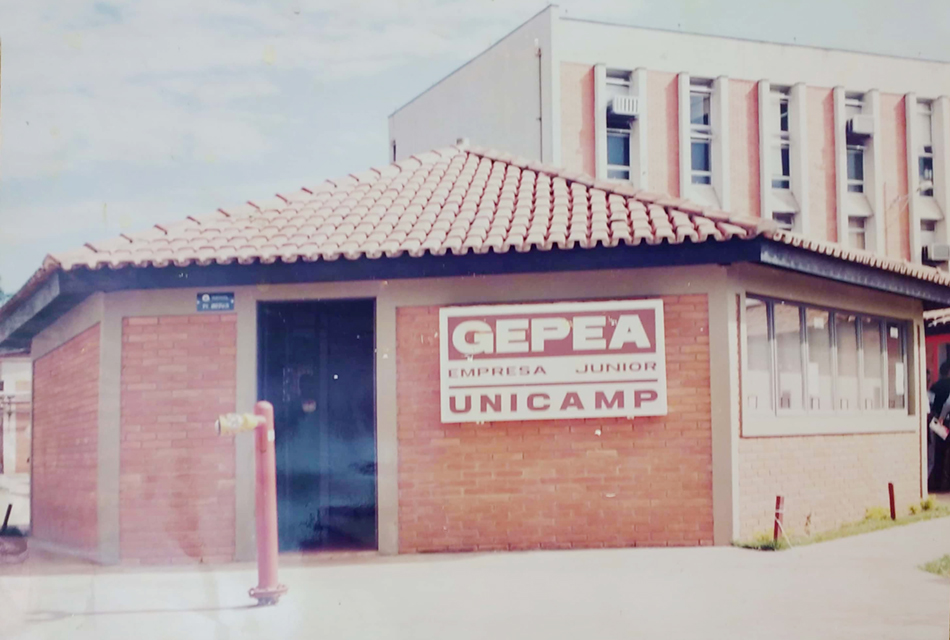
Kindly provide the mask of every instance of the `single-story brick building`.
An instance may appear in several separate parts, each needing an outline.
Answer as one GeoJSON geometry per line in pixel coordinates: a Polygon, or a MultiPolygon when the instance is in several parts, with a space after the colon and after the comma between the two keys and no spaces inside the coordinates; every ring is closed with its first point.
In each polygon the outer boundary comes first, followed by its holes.
{"type": "Polygon", "coordinates": [[[862,517],[866,507],[887,505],[887,483],[894,483],[900,509],[922,498],[926,485],[923,310],[950,306],[950,277],[936,270],[805,239],[755,218],[730,214],[461,145],[391,165],[51,257],[0,312],[0,347],[29,348],[33,364],[32,541],[106,562],[140,563],[243,560],[254,556],[252,439],[215,436],[215,416],[268,399],[276,406],[280,536],[283,549],[367,548],[386,553],[475,550],[725,544],[771,528],[775,495],[785,496],[787,528],[816,531],[862,517]]]}

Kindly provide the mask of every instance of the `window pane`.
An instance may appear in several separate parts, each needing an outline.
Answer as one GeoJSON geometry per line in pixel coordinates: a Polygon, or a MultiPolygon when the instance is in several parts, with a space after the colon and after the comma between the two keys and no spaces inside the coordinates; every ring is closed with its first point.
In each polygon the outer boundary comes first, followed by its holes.
{"type": "Polygon", "coordinates": [[[691,167],[693,171],[710,171],[710,142],[706,140],[691,140],[691,167]]]}
{"type": "Polygon", "coordinates": [[[838,408],[842,410],[853,410],[858,408],[858,372],[857,325],[855,316],[843,313],[834,315],[837,347],[837,371],[836,386],[838,402],[838,408]]]}
{"type": "Polygon", "coordinates": [[[774,306],[774,320],[778,370],[778,397],[780,409],[801,409],[803,405],[803,373],[801,339],[801,328],[799,306],[777,302],[774,306]]]}
{"type": "Polygon", "coordinates": [[[863,400],[863,408],[867,410],[875,410],[884,408],[884,388],[883,375],[884,371],[881,341],[881,323],[878,319],[862,318],[862,343],[864,366],[864,374],[861,388],[863,400]]]}
{"type": "Polygon", "coordinates": [[[919,156],[919,179],[922,183],[926,181],[928,185],[921,185],[921,195],[933,196],[933,156],[919,156]]]}
{"type": "Polygon", "coordinates": [[[921,226],[920,239],[923,246],[935,244],[937,239],[936,230],[936,222],[932,221],[922,221],[921,226]]]}
{"type": "Polygon", "coordinates": [[[791,212],[773,212],[773,219],[778,225],[780,229],[792,231],[795,225],[795,213],[791,212]]]}
{"type": "Polygon", "coordinates": [[[769,344],[767,310],[766,302],[752,298],[746,297],[746,323],[747,345],[748,375],[744,377],[746,405],[750,411],[759,411],[766,412],[772,409],[772,390],[771,353],[769,344]]]}
{"type": "Polygon", "coordinates": [[[849,147],[847,151],[848,177],[849,180],[864,180],[864,150],[860,147],[849,147]]]}
{"type": "Polygon", "coordinates": [[[709,94],[703,93],[690,93],[690,121],[692,125],[703,125],[708,126],[710,123],[710,98],[709,94]]]}
{"type": "Polygon", "coordinates": [[[629,178],[629,170],[613,169],[608,169],[607,174],[607,179],[628,180],[629,178]]]}
{"type": "Polygon", "coordinates": [[[813,309],[806,309],[806,331],[808,346],[808,368],[807,372],[808,406],[809,410],[833,410],[832,348],[830,316],[829,312],[813,309]]]}
{"type": "Polygon", "coordinates": [[[615,133],[608,132],[607,139],[607,161],[609,165],[629,166],[629,158],[630,138],[629,134],[615,133]]]}
{"type": "Polygon", "coordinates": [[[905,334],[904,327],[896,323],[888,323],[886,338],[888,366],[888,407],[894,409],[906,409],[906,391],[907,387],[905,353],[905,334]]]}
{"type": "Polygon", "coordinates": [[[787,100],[781,100],[779,103],[779,130],[782,132],[789,132],[789,104],[787,100]]]}

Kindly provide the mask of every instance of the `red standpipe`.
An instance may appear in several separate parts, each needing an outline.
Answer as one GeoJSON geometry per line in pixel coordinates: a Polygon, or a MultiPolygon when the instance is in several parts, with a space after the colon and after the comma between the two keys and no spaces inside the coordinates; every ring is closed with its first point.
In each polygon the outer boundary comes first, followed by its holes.
{"type": "Polygon", "coordinates": [[[896,507],[894,491],[894,483],[888,483],[889,503],[890,512],[890,516],[892,520],[896,520],[896,507]]]}
{"type": "Polygon", "coordinates": [[[254,413],[264,418],[263,422],[255,428],[256,476],[256,489],[255,496],[258,578],[258,585],[249,591],[250,596],[257,599],[259,605],[269,605],[276,604],[280,597],[287,591],[287,587],[278,583],[278,540],[277,515],[274,410],[272,404],[262,400],[255,405],[254,413]]]}
{"type": "Polygon", "coordinates": [[[773,529],[773,540],[778,541],[783,532],[784,497],[780,496],[776,496],[775,511],[775,517],[773,529]]]}

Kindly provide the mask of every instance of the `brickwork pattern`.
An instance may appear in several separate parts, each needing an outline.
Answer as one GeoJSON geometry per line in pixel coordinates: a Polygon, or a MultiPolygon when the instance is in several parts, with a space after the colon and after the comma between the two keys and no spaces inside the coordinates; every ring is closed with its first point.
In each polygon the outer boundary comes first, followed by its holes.
{"type": "Polygon", "coordinates": [[[616,547],[712,544],[713,535],[708,323],[706,295],[665,297],[669,416],[646,418],[507,422],[459,425],[441,424],[439,406],[438,307],[408,307],[397,309],[397,364],[399,464],[399,520],[401,552],[616,547]]]}
{"type": "Polygon", "coordinates": [[[235,410],[236,378],[236,315],[201,315],[125,318],[123,324],[121,403],[120,539],[122,562],[131,563],[223,562],[233,560],[235,520],[234,474],[234,438],[217,436],[212,425],[219,414],[235,410]]]}
{"type": "Polygon", "coordinates": [[[739,444],[740,538],[747,538],[761,531],[771,531],[774,518],[775,496],[785,496],[785,525],[787,530],[798,534],[832,529],[842,524],[862,519],[868,507],[888,507],[887,482],[894,482],[896,502],[900,513],[906,513],[909,505],[920,500],[920,455],[918,435],[913,433],[751,438],[741,438],[739,444]]]}
{"type": "Polygon", "coordinates": [[[98,548],[97,487],[100,328],[97,324],[35,361],[33,373],[34,458],[32,464],[32,535],[38,539],[83,552],[95,552],[98,548]]]}

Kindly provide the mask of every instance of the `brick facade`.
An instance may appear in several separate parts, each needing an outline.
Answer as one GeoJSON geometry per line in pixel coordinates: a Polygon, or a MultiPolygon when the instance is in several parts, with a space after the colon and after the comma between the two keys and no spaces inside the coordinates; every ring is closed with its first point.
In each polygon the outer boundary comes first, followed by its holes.
{"type": "Polygon", "coordinates": [[[35,437],[32,476],[32,535],[37,539],[91,554],[98,550],[97,497],[99,348],[100,328],[97,324],[35,361],[33,372],[33,432],[35,437]]]}
{"type": "Polygon", "coordinates": [[[123,324],[121,399],[120,543],[122,562],[220,562],[233,560],[235,543],[234,438],[217,436],[212,425],[219,414],[235,410],[236,376],[236,315],[226,314],[125,318],[123,324]]]}
{"type": "Polygon", "coordinates": [[[439,392],[438,307],[408,307],[397,309],[397,368],[399,463],[399,524],[401,552],[712,544],[713,533],[708,324],[706,295],[665,297],[669,414],[665,417],[511,422],[457,425],[440,423],[439,392]]]}
{"type": "Polygon", "coordinates": [[[900,513],[905,513],[909,505],[921,499],[919,434],[914,433],[754,438],[741,438],[739,444],[739,505],[741,537],[747,538],[761,531],[771,531],[774,516],[775,496],[785,496],[785,526],[790,532],[805,533],[807,520],[811,532],[831,529],[844,523],[863,519],[867,507],[888,507],[887,482],[894,482],[896,502],[900,513]]]}

